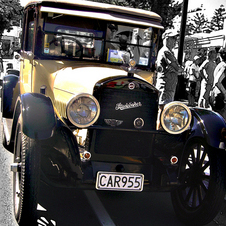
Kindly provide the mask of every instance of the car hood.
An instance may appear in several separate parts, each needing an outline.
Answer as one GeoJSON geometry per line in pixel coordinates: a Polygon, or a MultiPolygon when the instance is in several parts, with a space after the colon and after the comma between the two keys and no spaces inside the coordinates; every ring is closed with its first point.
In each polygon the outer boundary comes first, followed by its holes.
{"type": "Polygon", "coordinates": [[[93,88],[97,81],[107,77],[118,76],[126,76],[127,72],[123,70],[106,67],[88,66],[83,66],[85,67],[74,68],[70,67],[64,68],[58,71],[55,78],[54,85],[54,90],[59,90],[71,93],[72,94],[87,93],[92,94],[93,92],[93,88]]]}
{"type": "Polygon", "coordinates": [[[54,96],[53,100],[55,104],[57,110],[60,116],[65,118],[67,117],[66,112],[66,108],[67,104],[73,96],[83,93],[93,94],[93,89],[96,83],[100,80],[104,78],[118,76],[127,76],[127,72],[121,69],[112,68],[104,66],[97,66],[89,65],[91,66],[83,65],[78,65],[78,63],[76,67],[65,67],[57,71],[54,76],[55,77],[53,85],[53,92],[54,96]]]}

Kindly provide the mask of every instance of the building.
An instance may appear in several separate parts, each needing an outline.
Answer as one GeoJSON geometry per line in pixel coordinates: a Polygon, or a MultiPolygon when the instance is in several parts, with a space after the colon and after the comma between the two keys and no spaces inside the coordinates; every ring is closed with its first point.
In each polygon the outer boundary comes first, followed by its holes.
{"type": "Polygon", "coordinates": [[[1,55],[3,59],[9,59],[13,58],[13,52],[16,51],[20,50],[20,43],[21,27],[16,26],[12,26],[13,29],[8,32],[5,30],[2,36],[1,45],[1,55]]]}

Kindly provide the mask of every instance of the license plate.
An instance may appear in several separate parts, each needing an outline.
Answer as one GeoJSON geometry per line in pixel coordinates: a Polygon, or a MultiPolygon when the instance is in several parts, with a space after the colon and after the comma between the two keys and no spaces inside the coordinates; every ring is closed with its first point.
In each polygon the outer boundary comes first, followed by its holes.
{"type": "Polygon", "coordinates": [[[98,172],[97,174],[96,185],[96,189],[101,190],[113,190],[132,191],[142,191],[143,189],[144,176],[143,174],[125,173],[121,173],[115,172],[117,173],[111,172],[98,172]]]}

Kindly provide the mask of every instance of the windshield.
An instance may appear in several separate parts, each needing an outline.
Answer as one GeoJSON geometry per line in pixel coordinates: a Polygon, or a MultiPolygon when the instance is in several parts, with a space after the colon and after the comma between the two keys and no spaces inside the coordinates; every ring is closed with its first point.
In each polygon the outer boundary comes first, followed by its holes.
{"type": "Polygon", "coordinates": [[[38,38],[42,40],[42,49],[39,48],[39,53],[44,57],[51,57],[62,58],[97,61],[114,64],[122,64],[127,59],[134,59],[138,65],[150,68],[155,61],[157,53],[158,29],[150,27],[140,27],[133,25],[114,23],[105,20],[57,14],[53,13],[43,13],[43,17],[39,29],[40,30],[38,38]]]}

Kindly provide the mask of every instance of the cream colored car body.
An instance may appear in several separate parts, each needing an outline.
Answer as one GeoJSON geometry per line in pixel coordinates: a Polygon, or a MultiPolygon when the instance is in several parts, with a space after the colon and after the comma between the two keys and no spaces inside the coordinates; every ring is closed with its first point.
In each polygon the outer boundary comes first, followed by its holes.
{"type": "MultiPolygon", "coordinates": [[[[30,92],[39,93],[41,89],[45,88],[45,95],[49,96],[62,117],[66,117],[66,105],[72,96],[81,93],[88,93],[92,95],[92,90],[95,83],[99,80],[107,77],[123,75],[127,75],[126,71],[120,69],[119,65],[111,65],[103,63],[75,61],[69,61],[62,59],[57,60],[53,59],[37,59],[33,53],[27,52],[22,50],[22,57],[20,73],[20,90],[21,94],[30,92]]],[[[43,30],[43,20],[40,15],[43,13],[48,13],[48,15],[58,14],[61,15],[78,16],[86,18],[97,18],[103,20],[108,20],[113,22],[122,23],[135,26],[143,26],[152,27],[158,29],[162,29],[161,20],[160,16],[153,12],[130,8],[85,1],[54,1],[48,0],[46,1],[37,1],[41,4],[38,7],[39,17],[37,26],[41,27],[43,30]],[[47,6],[43,2],[50,4],[61,3],[70,5],[73,7],[84,7],[89,9],[88,12],[77,10],[73,10],[69,7],[64,9],[47,6]],[[103,9],[106,11],[98,11],[103,9]]],[[[149,70],[139,70],[138,75],[153,85],[155,73],[148,69],[149,70]]],[[[32,6],[36,2],[30,1],[25,8],[32,6]]],[[[50,43],[45,43],[43,47],[48,47],[50,43]]]]}
{"type": "MultiPolygon", "coordinates": [[[[87,93],[92,95],[94,86],[96,82],[102,79],[107,77],[120,76],[126,76],[127,72],[121,69],[116,66],[107,66],[103,64],[96,66],[96,64],[89,64],[82,62],[76,62],[76,65],[74,62],[62,61],[56,61],[42,60],[33,60],[32,65],[28,59],[24,62],[26,62],[29,67],[25,67],[26,69],[22,66],[22,71],[20,79],[20,89],[22,94],[28,92],[40,92],[41,87],[46,86],[46,93],[52,100],[59,114],[63,117],[67,118],[65,109],[67,104],[72,97],[78,94],[83,93],[87,93]]],[[[152,72],[142,71],[135,75],[135,76],[143,79],[151,83],[153,82],[153,77],[156,75],[152,72]]]]}

